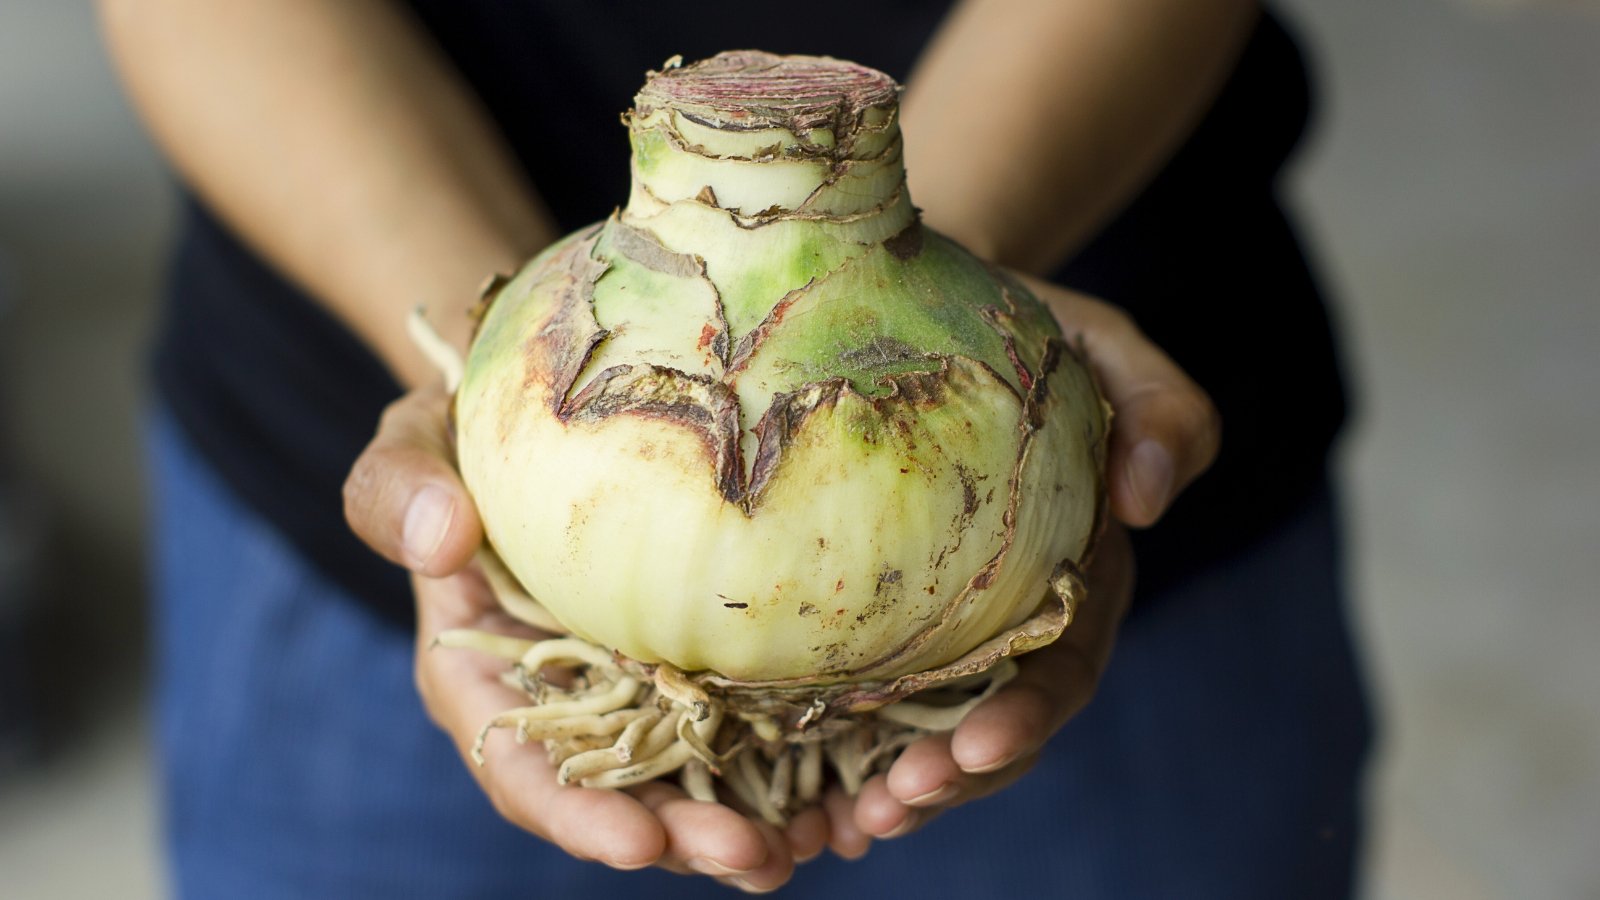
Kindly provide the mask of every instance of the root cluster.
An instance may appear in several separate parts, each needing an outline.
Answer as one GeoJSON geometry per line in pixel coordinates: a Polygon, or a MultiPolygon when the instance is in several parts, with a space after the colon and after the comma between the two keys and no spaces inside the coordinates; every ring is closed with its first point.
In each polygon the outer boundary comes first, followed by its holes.
{"type": "Polygon", "coordinates": [[[475,762],[484,765],[483,744],[490,730],[514,729],[517,742],[542,741],[561,783],[598,788],[621,788],[677,773],[685,792],[699,801],[718,801],[717,779],[726,787],[726,799],[774,824],[783,824],[791,813],[816,803],[831,776],[852,796],[870,774],[887,769],[902,748],[928,733],[953,729],[970,710],[1016,674],[1016,662],[1006,659],[984,672],[870,711],[829,710],[826,700],[818,696],[796,721],[784,721],[772,713],[769,699],[707,685],[666,664],[647,665],[628,660],[576,637],[532,641],[471,630],[452,630],[438,635],[440,646],[468,649],[502,658],[510,664],[502,680],[528,696],[531,704],[501,713],[484,726],[472,751],[475,762]]]}
{"type": "MultiPolygon", "coordinates": [[[[1087,552],[1081,560],[1063,560],[1051,575],[1049,597],[1029,619],[982,643],[954,662],[883,682],[818,689],[774,684],[764,688],[729,683],[712,676],[691,676],[667,664],[648,665],[627,659],[573,636],[533,641],[466,629],[439,634],[439,645],[482,652],[508,661],[505,683],[527,694],[530,704],[499,714],[480,731],[471,755],[482,766],[484,738],[495,728],[514,728],[517,742],[542,741],[562,783],[616,789],[677,773],[686,792],[700,801],[728,800],[775,824],[818,800],[830,777],[853,795],[872,773],[886,769],[902,749],[923,735],[955,728],[968,712],[1017,674],[1015,656],[1051,643],[1070,622],[1085,590],[1080,564],[1087,565],[1087,552]],[[719,798],[717,778],[726,789],[719,798]]],[[[563,625],[519,585],[487,544],[477,559],[501,607],[515,619],[550,633],[565,633],[563,625]]],[[[465,368],[460,354],[431,328],[419,308],[407,323],[413,339],[444,375],[448,391],[455,392],[465,368]]],[[[484,285],[484,298],[491,298],[505,282],[498,276],[484,285]]],[[[1104,527],[1105,504],[1102,486],[1095,535],[1104,527]]]]}

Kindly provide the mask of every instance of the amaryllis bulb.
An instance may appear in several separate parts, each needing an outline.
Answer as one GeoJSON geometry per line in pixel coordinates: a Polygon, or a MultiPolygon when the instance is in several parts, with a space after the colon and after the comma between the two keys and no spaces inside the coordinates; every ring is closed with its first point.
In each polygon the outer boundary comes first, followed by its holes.
{"type": "Polygon", "coordinates": [[[1108,416],[1091,377],[1046,310],[1020,283],[921,225],[905,186],[896,84],[880,72],[832,59],[737,52],[652,74],[626,119],[633,147],[633,185],[626,209],[548,249],[497,290],[481,322],[455,403],[459,463],[493,548],[522,587],[573,634],[632,660],[712,675],[722,686],[783,689],[880,682],[950,664],[1027,621],[1052,600],[1051,578],[1076,569],[1090,549],[1103,501],[1102,466],[1108,416]]]}

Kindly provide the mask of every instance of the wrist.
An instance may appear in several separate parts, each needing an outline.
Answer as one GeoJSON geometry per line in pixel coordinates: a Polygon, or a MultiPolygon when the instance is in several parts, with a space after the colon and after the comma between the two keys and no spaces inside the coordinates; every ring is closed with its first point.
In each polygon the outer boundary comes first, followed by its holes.
{"type": "MultiPolygon", "coordinates": [[[[978,216],[946,213],[941,209],[924,209],[922,211],[922,222],[928,227],[954,241],[978,258],[988,262],[1013,268],[1016,263],[1006,258],[1003,242],[993,228],[987,228],[978,216]]],[[[921,199],[914,192],[913,199],[921,199]]]]}

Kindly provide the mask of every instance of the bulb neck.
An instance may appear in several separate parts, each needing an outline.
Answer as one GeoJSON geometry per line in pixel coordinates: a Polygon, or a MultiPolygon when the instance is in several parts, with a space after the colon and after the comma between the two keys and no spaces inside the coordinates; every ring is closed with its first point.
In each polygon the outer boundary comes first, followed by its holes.
{"type": "Polygon", "coordinates": [[[784,56],[737,50],[683,68],[671,61],[663,71],[652,73],[626,118],[633,150],[633,185],[627,213],[645,216],[672,204],[690,201],[724,210],[745,223],[792,217],[838,221],[859,220],[901,207],[908,210],[898,117],[899,88],[887,75],[865,67],[823,57],[784,56]]]}

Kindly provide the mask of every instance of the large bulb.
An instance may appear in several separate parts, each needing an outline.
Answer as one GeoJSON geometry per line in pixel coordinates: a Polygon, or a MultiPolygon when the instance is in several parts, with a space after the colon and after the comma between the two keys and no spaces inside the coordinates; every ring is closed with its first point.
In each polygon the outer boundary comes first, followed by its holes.
{"type": "Polygon", "coordinates": [[[786,687],[883,681],[947,664],[1031,618],[1049,598],[1052,576],[1073,568],[1089,551],[1103,500],[1101,469],[1108,417],[1091,377],[1048,313],[1021,284],[921,225],[905,186],[896,84],[880,72],[832,59],[737,52],[651,74],[627,119],[633,150],[633,188],[625,210],[547,250],[497,291],[481,322],[456,400],[459,462],[494,549],[523,587],[573,634],[638,661],[715,674],[721,684],[786,687]]]}

